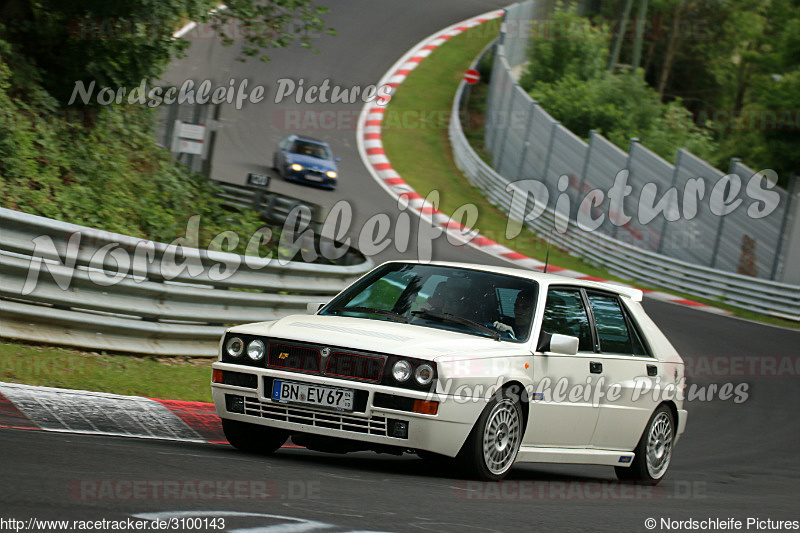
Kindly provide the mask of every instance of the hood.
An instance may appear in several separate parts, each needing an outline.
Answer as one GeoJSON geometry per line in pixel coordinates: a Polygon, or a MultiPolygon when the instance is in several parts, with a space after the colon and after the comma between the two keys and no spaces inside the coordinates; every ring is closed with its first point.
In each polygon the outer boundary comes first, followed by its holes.
{"type": "Polygon", "coordinates": [[[330,160],[320,159],[315,157],[293,153],[287,153],[287,159],[290,164],[297,163],[309,169],[325,172],[331,170],[336,171],[337,167],[334,161],[330,160]]]}
{"type": "Polygon", "coordinates": [[[231,328],[230,332],[321,344],[429,360],[461,358],[469,359],[526,354],[530,354],[527,344],[520,344],[504,341],[496,341],[491,338],[422,326],[362,318],[322,315],[292,315],[276,321],[249,324],[231,328]]]}

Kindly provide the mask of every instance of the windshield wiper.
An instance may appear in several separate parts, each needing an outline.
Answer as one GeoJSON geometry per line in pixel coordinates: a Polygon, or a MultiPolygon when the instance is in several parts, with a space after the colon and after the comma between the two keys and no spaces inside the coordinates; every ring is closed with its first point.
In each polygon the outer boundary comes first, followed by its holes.
{"type": "Polygon", "coordinates": [[[351,307],[343,307],[332,310],[332,311],[337,313],[343,311],[372,314],[389,318],[402,323],[408,323],[408,319],[406,316],[387,310],[363,306],[355,306],[351,307]]]}
{"type": "Polygon", "coordinates": [[[448,313],[442,313],[424,309],[422,310],[412,311],[411,314],[416,316],[420,315],[458,324],[467,326],[491,336],[495,340],[500,340],[500,333],[482,324],[466,318],[448,313]]]}

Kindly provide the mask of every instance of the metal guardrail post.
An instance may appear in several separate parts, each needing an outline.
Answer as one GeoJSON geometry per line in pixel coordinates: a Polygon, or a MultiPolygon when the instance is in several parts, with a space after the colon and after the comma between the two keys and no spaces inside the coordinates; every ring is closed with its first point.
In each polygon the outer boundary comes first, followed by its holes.
{"type": "Polygon", "coordinates": [[[508,110],[506,113],[506,119],[507,121],[506,126],[503,130],[503,134],[501,142],[500,149],[495,167],[499,169],[502,164],[506,145],[506,141],[511,121],[510,119],[516,94],[516,90],[519,86],[515,83],[511,89],[511,94],[509,99],[508,110]]]}
{"type": "MultiPolygon", "coordinates": [[[[630,173],[631,164],[633,157],[634,150],[635,146],[640,143],[640,139],[635,137],[630,139],[629,143],[628,152],[628,157],[626,163],[626,168],[630,173]]],[[[616,239],[618,232],[619,225],[614,221],[612,221],[613,230],[612,234],[612,238],[616,239]]],[[[624,198],[623,196],[622,203],[619,207],[619,213],[624,212],[624,198]]],[[[614,208],[611,205],[610,208],[614,208]]]]}
{"type": "MultiPolygon", "coordinates": [[[[523,138],[529,140],[534,112],[537,106],[537,102],[534,99],[529,106],[527,115],[525,133],[523,138]]],[[[528,150],[530,145],[530,141],[526,140],[524,142],[523,149],[521,153],[516,174],[518,179],[522,179],[523,169],[528,150]]]]}
{"type": "Polygon", "coordinates": [[[581,174],[581,179],[579,185],[579,194],[583,193],[584,188],[588,172],[589,165],[594,143],[594,137],[598,134],[597,130],[592,129],[589,133],[589,140],[585,158],[584,163],[581,174]]]}
{"type": "MultiPolygon", "coordinates": [[[[725,217],[720,217],[718,227],[713,246],[710,266],[712,269],[716,267],[719,249],[722,238],[723,230],[725,223],[725,217]]],[[[733,174],[737,163],[741,161],[739,158],[731,158],[729,165],[728,175],[733,174]]]]}
{"type": "Polygon", "coordinates": [[[494,114],[494,119],[487,122],[491,125],[491,136],[486,139],[487,146],[492,152],[494,156],[492,162],[493,166],[497,166],[499,159],[499,148],[497,142],[497,138],[500,133],[500,128],[498,124],[498,120],[502,115],[502,109],[506,97],[507,87],[511,79],[511,75],[502,68],[502,64],[504,57],[503,52],[498,52],[495,58],[495,64],[492,71],[496,68],[501,74],[500,83],[501,87],[498,92],[498,96],[493,106],[490,110],[494,114]]]}
{"type": "Polygon", "coordinates": [[[789,219],[792,215],[791,211],[795,200],[795,195],[798,191],[798,177],[793,173],[790,177],[789,187],[787,191],[787,202],[781,224],[778,241],[776,248],[770,275],[770,280],[775,280],[778,273],[778,268],[785,239],[785,234],[787,230],[789,219]]]}
{"type": "Polygon", "coordinates": [[[547,174],[549,170],[550,162],[554,144],[556,136],[557,128],[561,123],[558,121],[554,121],[551,126],[550,137],[548,141],[548,147],[545,159],[544,168],[541,177],[546,186],[547,181],[547,174]]]}
{"type": "MultiPolygon", "coordinates": [[[[681,161],[685,150],[680,148],[677,153],[671,184],[670,189],[676,186],[677,180],[679,174],[681,161]]],[[[664,216],[664,220],[660,234],[659,245],[655,253],[661,253],[663,249],[664,242],[666,238],[667,219],[664,216]]]]}

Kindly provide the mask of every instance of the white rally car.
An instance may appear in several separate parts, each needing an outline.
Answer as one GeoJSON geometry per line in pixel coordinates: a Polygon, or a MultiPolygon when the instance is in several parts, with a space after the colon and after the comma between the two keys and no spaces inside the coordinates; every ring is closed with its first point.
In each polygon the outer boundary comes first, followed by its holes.
{"type": "Polygon", "coordinates": [[[267,453],[277,450],[287,439],[313,450],[340,452],[367,450],[394,453],[414,452],[427,459],[455,458],[467,477],[491,480],[502,479],[515,462],[591,464],[615,466],[618,478],[656,484],[667,472],[674,445],[686,426],[687,414],[683,407],[684,362],[642,308],[640,290],[508,268],[449,263],[388,262],[369,272],[326,304],[309,304],[309,314],[230,328],[222,337],[220,359],[213,364],[212,393],[228,442],[243,451],[267,453]]]}

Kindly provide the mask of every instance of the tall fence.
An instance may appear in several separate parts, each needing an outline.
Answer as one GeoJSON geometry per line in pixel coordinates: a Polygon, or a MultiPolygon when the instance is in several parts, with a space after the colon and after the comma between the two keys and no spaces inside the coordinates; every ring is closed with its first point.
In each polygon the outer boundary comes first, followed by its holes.
{"type": "Polygon", "coordinates": [[[500,42],[496,47],[487,102],[485,142],[495,170],[508,181],[552,207],[562,193],[569,197],[569,217],[575,221],[583,210],[584,220],[604,218],[595,232],[641,249],[689,263],[760,278],[800,283],[799,265],[786,265],[789,247],[800,248],[800,235],[791,230],[800,203],[797,198],[799,191],[786,191],[776,186],[771,176],[759,174],[734,158],[726,175],[684,149],[679,151],[674,164],[666,161],[648,149],[636,139],[632,139],[626,153],[592,130],[587,143],[555,120],[518,85],[516,75],[525,59],[533,20],[547,18],[551,12],[548,2],[532,2],[511,5],[506,11],[500,42]],[[610,192],[621,171],[626,171],[630,193],[614,204],[610,192]],[[602,202],[591,204],[591,191],[603,191],[602,202]],[[651,206],[662,211],[651,219],[651,206]],[[542,199],[544,185],[548,198],[542,199]]]}
{"type": "Polygon", "coordinates": [[[70,224],[2,208],[0,214],[0,332],[3,337],[113,351],[161,355],[212,356],[217,353],[219,339],[227,325],[271,320],[293,313],[305,313],[307,303],[326,301],[374,265],[370,259],[348,266],[280,262],[276,258],[246,256],[159,243],[70,224]]]}
{"type": "MultiPolygon", "coordinates": [[[[555,245],[622,278],[725,302],[746,309],[800,321],[800,285],[757,278],[674,258],[635,245],[646,239],[628,240],[635,228],[611,224],[612,215],[605,218],[600,231],[583,231],[577,224],[574,211],[558,210],[543,197],[541,189],[532,184],[532,179],[519,179],[521,175],[554,179],[557,193],[560,180],[564,192],[572,201],[577,193],[609,185],[604,178],[628,167],[630,174],[646,172],[667,177],[677,183],[696,167],[684,166],[684,174],[676,173],[676,168],[632,141],[628,154],[593,132],[588,143],[584,143],[547,116],[539,105],[528,106],[520,122],[530,129],[531,136],[521,143],[522,154],[515,161],[500,157],[496,165],[505,169],[505,174],[487,163],[476,153],[465,136],[459,112],[466,92],[462,82],[453,103],[449,132],[455,162],[470,183],[480,189],[490,202],[507,213],[510,218],[543,235],[549,235],[555,245]],[[554,165],[581,169],[563,179],[552,169],[554,165]],[[544,128],[533,128],[530,124],[541,124],[544,128]]],[[[726,233],[746,235],[750,232],[750,218],[745,215],[720,217],[726,233]]],[[[726,260],[729,266],[740,260],[740,255],[724,255],[718,242],[712,242],[717,251],[710,252],[720,264],[726,260]]],[[[751,170],[734,160],[731,171],[744,179],[752,176],[751,170]]],[[[792,265],[800,264],[800,247],[788,247],[787,262],[792,265]]],[[[783,227],[785,233],[800,235],[800,220],[796,217],[791,222],[793,228],[783,227]]],[[[487,139],[494,135],[510,137],[511,130],[504,132],[500,128],[487,131],[487,139]]],[[[502,43],[496,51],[495,67],[503,59],[502,43]]],[[[632,190],[641,195],[643,187],[631,186],[632,190]]],[[[672,223],[663,219],[656,229],[672,223]]],[[[690,160],[692,165],[706,165],[701,161],[690,160]]],[[[693,157],[683,151],[679,157],[693,157]]],[[[494,78],[491,83],[505,83],[494,78]]],[[[509,146],[499,139],[499,146],[509,146]]]]}

